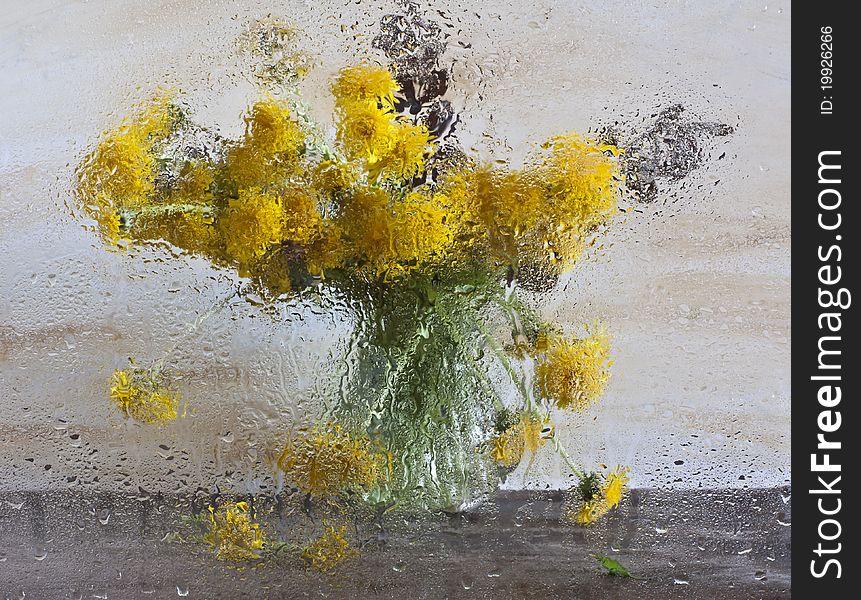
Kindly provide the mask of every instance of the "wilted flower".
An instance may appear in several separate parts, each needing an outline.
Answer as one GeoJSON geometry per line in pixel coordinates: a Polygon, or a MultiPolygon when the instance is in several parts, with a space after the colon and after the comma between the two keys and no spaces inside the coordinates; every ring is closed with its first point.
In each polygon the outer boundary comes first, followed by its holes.
{"type": "Polygon", "coordinates": [[[547,441],[547,437],[552,430],[549,421],[540,419],[524,414],[519,420],[506,427],[491,440],[491,455],[494,461],[505,467],[517,466],[526,451],[533,453],[547,441]]]}
{"type": "Polygon", "coordinates": [[[347,538],[347,529],[345,525],[337,526],[325,524],[323,533],[307,545],[303,550],[301,556],[313,569],[331,574],[337,566],[344,561],[357,555],[358,551],[352,546],[347,538]]]}
{"type": "Polygon", "coordinates": [[[312,65],[311,57],[304,53],[296,50],[294,46],[299,32],[294,26],[280,19],[269,17],[253,22],[237,41],[240,49],[249,53],[258,62],[255,66],[255,75],[263,84],[285,86],[306,75],[312,65]]]}
{"type": "Polygon", "coordinates": [[[554,338],[549,341],[547,349],[539,359],[535,369],[537,389],[542,396],[554,402],[561,409],[569,408],[579,412],[585,408],[602,394],[609,379],[609,368],[612,363],[609,358],[609,337],[605,330],[599,326],[591,336],[581,339],[554,338]]]}
{"type": "Polygon", "coordinates": [[[319,427],[297,437],[288,443],[278,460],[278,466],[285,474],[288,481],[302,492],[316,497],[333,496],[346,489],[366,490],[388,477],[386,455],[376,450],[367,438],[355,438],[343,431],[339,425],[330,425],[325,427],[319,427]]]}
{"type": "Polygon", "coordinates": [[[142,369],[116,370],[111,378],[110,397],[118,409],[128,416],[139,422],[147,424],[163,424],[176,418],[178,401],[172,393],[165,389],[160,380],[149,371],[142,369]]]}
{"type": "Polygon", "coordinates": [[[578,497],[576,506],[569,510],[569,518],[581,525],[590,525],[596,522],[610,510],[618,506],[628,488],[629,476],[629,468],[618,467],[606,475],[602,475],[595,473],[588,474],[583,477],[576,491],[578,497]]]}
{"type": "Polygon", "coordinates": [[[227,502],[216,509],[209,505],[209,529],[204,539],[214,547],[218,559],[231,561],[241,561],[259,559],[265,543],[264,535],[258,523],[253,520],[248,503],[244,502],[227,502]]]}

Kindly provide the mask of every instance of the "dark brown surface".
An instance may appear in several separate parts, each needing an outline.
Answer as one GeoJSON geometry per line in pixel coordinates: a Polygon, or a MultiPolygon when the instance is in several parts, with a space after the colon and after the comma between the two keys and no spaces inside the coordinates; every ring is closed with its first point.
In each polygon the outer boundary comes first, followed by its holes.
{"type": "MultiPolygon", "coordinates": [[[[0,493],[0,590],[6,598],[204,598],[390,598],[400,600],[458,598],[664,599],[675,598],[790,598],[790,502],[788,489],[669,492],[656,490],[634,490],[621,508],[599,525],[586,530],[560,521],[562,498],[558,493],[507,492],[475,511],[426,520],[392,519],[382,534],[374,536],[358,557],[333,576],[308,571],[294,553],[287,552],[255,568],[239,568],[215,560],[204,544],[171,541],[171,533],[189,531],[185,518],[195,510],[187,502],[144,495],[73,497],[67,494],[0,493]],[[607,554],[620,561],[642,580],[624,579],[603,575],[590,553],[607,554]]],[[[267,523],[272,531],[291,527],[275,510],[267,523]]],[[[203,507],[205,499],[191,505],[203,507]]]]}

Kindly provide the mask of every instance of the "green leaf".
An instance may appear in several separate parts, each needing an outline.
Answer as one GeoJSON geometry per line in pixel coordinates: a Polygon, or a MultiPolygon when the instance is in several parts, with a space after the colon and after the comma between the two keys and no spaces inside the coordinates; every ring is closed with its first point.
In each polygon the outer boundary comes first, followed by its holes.
{"type": "Polygon", "coordinates": [[[617,561],[605,555],[595,554],[591,554],[606,571],[608,575],[636,579],[640,578],[635,577],[629,572],[627,568],[617,561]]]}
{"type": "Polygon", "coordinates": [[[283,552],[291,552],[299,549],[299,546],[293,543],[288,542],[284,541],[277,540],[275,541],[269,542],[266,546],[267,551],[273,555],[277,555],[283,552]]]}

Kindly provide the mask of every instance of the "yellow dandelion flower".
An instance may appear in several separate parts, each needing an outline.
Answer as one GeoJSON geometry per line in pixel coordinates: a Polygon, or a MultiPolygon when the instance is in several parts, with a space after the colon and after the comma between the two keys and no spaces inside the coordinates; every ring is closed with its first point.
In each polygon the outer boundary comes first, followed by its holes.
{"type": "Polygon", "coordinates": [[[484,239],[494,258],[510,261],[525,259],[535,262],[549,261],[557,271],[571,266],[582,252],[587,235],[615,213],[618,190],[618,165],[606,154],[616,152],[613,147],[596,144],[573,134],[552,139],[544,145],[545,151],[536,162],[519,171],[488,166],[463,168],[449,173],[443,178],[442,187],[461,216],[462,238],[472,238],[474,244],[484,239]]]}
{"type": "Polygon", "coordinates": [[[548,189],[546,209],[554,224],[579,231],[586,231],[607,220],[615,211],[619,186],[618,163],[608,154],[617,155],[620,151],[613,146],[595,143],[576,134],[570,134],[551,139],[543,145],[545,152],[537,168],[548,189]]]}
{"type": "Polygon", "coordinates": [[[164,240],[183,250],[217,259],[223,259],[221,231],[214,226],[214,220],[207,206],[201,206],[186,210],[172,210],[144,211],[134,216],[134,226],[127,232],[134,240],[164,240]]]}
{"type": "Polygon", "coordinates": [[[297,152],[304,142],[304,137],[296,121],[292,120],[288,105],[284,102],[271,99],[266,99],[255,103],[245,118],[246,128],[244,141],[247,147],[252,147],[262,155],[269,157],[281,154],[293,154],[297,152]]]}
{"type": "Polygon", "coordinates": [[[536,171],[546,183],[542,216],[522,244],[524,250],[533,260],[547,264],[559,272],[570,269],[580,257],[598,227],[606,222],[615,214],[618,185],[616,178],[616,167],[603,153],[585,154],[590,160],[584,161],[566,160],[558,156],[560,164],[554,164],[553,168],[540,168],[536,171]],[[589,171],[591,161],[597,162],[596,172],[589,171]]]}
{"type": "Polygon", "coordinates": [[[355,255],[374,275],[388,278],[403,275],[439,261],[454,244],[454,233],[451,226],[452,216],[447,207],[438,202],[436,197],[417,192],[411,192],[402,200],[391,202],[385,191],[375,187],[365,187],[354,191],[346,203],[340,221],[345,239],[351,246],[355,255]]]}
{"type": "Polygon", "coordinates": [[[254,187],[280,181],[301,170],[299,156],[304,147],[304,135],[300,127],[291,117],[289,109],[285,103],[268,98],[254,104],[245,118],[246,127],[244,137],[240,142],[229,149],[227,156],[227,172],[238,188],[254,187]]]}
{"type": "Polygon", "coordinates": [[[137,369],[130,372],[126,370],[116,370],[112,377],[109,395],[115,406],[126,415],[141,423],[150,424],[163,424],[173,420],[177,417],[177,399],[167,391],[145,371],[137,369]]]}
{"type": "Polygon", "coordinates": [[[358,170],[354,164],[333,160],[323,160],[312,170],[312,179],[315,189],[326,195],[330,195],[347,190],[357,183],[359,176],[358,170]]]}
{"type": "Polygon", "coordinates": [[[325,427],[319,427],[297,437],[288,444],[278,459],[278,466],[285,473],[287,481],[304,493],[317,497],[334,496],[346,489],[368,489],[387,478],[387,457],[375,449],[367,438],[355,438],[340,429],[339,425],[325,427]]]}
{"type": "Polygon", "coordinates": [[[491,442],[491,453],[493,460],[503,467],[511,467],[516,465],[520,462],[525,450],[524,438],[520,422],[493,438],[491,442]]]}
{"type": "Polygon", "coordinates": [[[239,191],[239,198],[230,200],[228,207],[217,219],[217,226],[225,242],[227,256],[244,268],[254,259],[263,255],[269,247],[281,241],[284,224],[284,215],[280,200],[275,196],[264,192],[259,188],[251,188],[239,191]]]}
{"type": "Polygon", "coordinates": [[[100,201],[93,205],[90,215],[97,221],[98,231],[104,241],[117,246],[123,246],[128,245],[129,241],[126,237],[121,234],[121,218],[109,201],[103,201],[100,196],[100,201]]]}
{"type": "Polygon", "coordinates": [[[152,151],[154,146],[168,136],[171,127],[170,103],[166,96],[158,96],[142,105],[135,116],[110,133],[106,134],[93,151],[84,160],[78,170],[78,190],[85,201],[91,201],[98,194],[115,206],[134,206],[146,203],[148,194],[152,193],[154,158],[152,151]]]}
{"type": "Polygon", "coordinates": [[[494,461],[505,467],[511,467],[517,465],[527,451],[533,454],[547,441],[547,434],[552,431],[549,421],[536,418],[525,414],[514,424],[510,426],[491,440],[491,455],[494,461]]]}
{"type": "Polygon", "coordinates": [[[606,513],[608,509],[606,505],[599,501],[591,501],[580,504],[573,512],[570,517],[574,522],[580,525],[585,526],[591,525],[598,521],[606,513]]]}
{"type": "Polygon", "coordinates": [[[488,178],[479,176],[476,181],[480,201],[479,206],[480,216],[487,226],[499,237],[518,238],[536,223],[542,211],[544,199],[536,180],[527,173],[515,171],[494,173],[488,178]]]}
{"type": "Polygon", "coordinates": [[[372,164],[378,161],[388,153],[393,141],[392,137],[393,129],[393,113],[368,104],[355,102],[342,106],[339,116],[338,129],[338,140],[349,158],[363,159],[372,164]]]}
{"type": "Polygon", "coordinates": [[[316,276],[323,276],[326,270],[338,268],[349,258],[349,248],[343,238],[343,231],[339,224],[323,220],[317,236],[304,245],[306,266],[310,274],[316,276]]]}
{"type": "Polygon", "coordinates": [[[629,468],[618,467],[606,476],[601,492],[605,503],[611,508],[617,507],[628,488],[629,478],[629,468]]]}
{"type": "Polygon", "coordinates": [[[524,418],[522,422],[522,428],[525,450],[533,454],[542,446],[546,443],[553,431],[553,426],[549,419],[549,415],[543,419],[533,418],[524,418]]]}
{"type": "Polygon", "coordinates": [[[453,233],[448,224],[450,217],[448,210],[435,202],[433,197],[417,192],[410,192],[404,200],[395,204],[393,210],[388,256],[383,256],[383,270],[393,269],[396,262],[402,269],[409,270],[420,267],[441,258],[453,242],[453,233]]]}
{"type": "Polygon", "coordinates": [[[139,389],[132,385],[131,381],[131,377],[128,371],[122,370],[118,370],[113,373],[110,391],[110,397],[122,407],[127,406],[131,401],[133,397],[140,393],[139,389]]]}
{"type": "Polygon", "coordinates": [[[281,200],[284,214],[281,235],[283,239],[292,241],[302,246],[306,245],[321,234],[323,223],[322,217],[317,206],[317,200],[311,191],[303,187],[289,187],[283,194],[281,200]]]}
{"type": "Polygon", "coordinates": [[[609,358],[609,337],[604,329],[599,327],[594,334],[583,339],[573,339],[555,338],[550,341],[548,348],[539,359],[535,368],[537,389],[543,397],[553,401],[561,409],[570,408],[576,411],[582,410],[601,396],[609,379],[609,368],[612,363],[609,358]]]}
{"type": "Polygon", "coordinates": [[[93,151],[86,156],[76,171],[77,178],[76,191],[79,200],[90,215],[98,221],[101,233],[106,240],[113,243],[119,239],[119,224],[116,208],[141,206],[148,202],[155,189],[154,181],[155,169],[154,148],[169,135],[172,121],[170,102],[165,95],[159,95],[142,105],[135,115],[113,131],[106,134],[93,151]]]}
{"type": "Polygon", "coordinates": [[[394,93],[400,88],[388,70],[382,67],[371,65],[358,65],[360,66],[346,67],[341,70],[332,86],[332,92],[338,104],[343,105],[357,102],[370,103],[375,106],[378,102],[390,106],[394,104],[394,93]]]}
{"type": "Polygon", "coordinates": [[[170,202],[178,204],[197,204],[202,205],[211,204],[213,197],[212,188],[215,183],[215,174],[208,164],[202,161],[193,161],[185,165],[179,174],[178,178],[174,185],[170,198],[170,202]]]}
{"type": "Polygon", "coordinates": [[[511,171],[486,166],[467,171],[455,172],[448,177],[442,186],[461,216],[461,226],[464,236],[486,241],[495,255],[511,260],[517,255],[518,241],[535,227],[545,210],[544,191],[541,181],[528,172],[511,171]]]}
{"type": "Polygon", "coordinates": [[[368,165],[371,179],[376,179],[381,174],[403,180],[408,180],[420,174],[424,167],[426,155],[433,151],[430,131],[424,125],[417,125],[407,122],[397,122],[390,127],[389,138],[383,154],[374,162],[368,165]]]}
{"type": "Polygon", "coordinates": [[[389,200],[388,194],[380,188],[369,186],[361,186],[354,190],[344,202],[343,210],[338,220],[338,224],[343,232],[345,243],[349,245],[352,253],[359,259],[366,260],[381,256],[388,251],[390,239],[391,216],[388,208],[389,200]]]}
{"type": "Polygon", "coordinates": [[[577,490],[579,503],[572,508],[568,508],[568,517],[576,523],[585,526],[593,524],[619,505],[628,488],[628,478],[629,468],[618,467],[606,475],[602,476],[596,473],[588,474],[582,478],[577,490]]]}
{"type": "Polygon", "coordinates": [[[357,555],[358,551],[353,547],[347,537],[347,529],[346,525],[337,526],[326,524],[323,533],[304,548],[301,555],[311,568],[326,573],[332,573],[339,564],[357,555]]]}
{"type": "Polygon", "coordinates": [[[214,225],[212,216],[205,212],[183,212],[172,216],[169,223],[164,228],[167,234],[161,237],[180,248],[194,253],[217,257],[221,246],[221,236],[219,231],[214,225]]]}
{"type": "Polygon", "coordinates": [[[244,502],[228,502],[216,508],[208,506],[209,516],[209,529],[204,538],[215,550],[217,558],[221,560],[236,561],[256,560],[260,558],[265,544],[265,538],[259,524],[253,520],[248,503],[244,502]]]}

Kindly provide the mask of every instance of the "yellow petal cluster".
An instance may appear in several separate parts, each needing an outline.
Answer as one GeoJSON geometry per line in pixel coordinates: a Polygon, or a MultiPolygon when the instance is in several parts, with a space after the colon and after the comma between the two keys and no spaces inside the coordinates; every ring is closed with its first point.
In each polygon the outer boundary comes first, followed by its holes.
{"type": "Polygon", "coordinates": [[[394,93],[399,89],[389,71],[380,67],[364,65],[342,69],[331,88],[336,102],[338,125],[338,141],[350,159],[364,162],[370,181],[376,181],[379,177],[400,180],[409,180],[419,174],[424,166],[426,156],[434,149],[430,133],[426,127],[398,117],[394,111],[394,93]]]}
{"type": "Polygon", "coordinates": [[[582,411],[602,395],[609,379],[611,362],[609,348],[609,335],[600,325],[593,334],[582,339],[554,338],[548,342],[548,347],[539,358],[535,368],[537,390],[545,398],[554,402],[558,408],[582,411]]]}
{"type": "Polygon", "coordinates": [[[430,132],[425,126],[403,121],[398,121],[390,125],[386,133],[386,139],[373,149],[369,156],[368,170],[370,179],[375,180],[379,178],[392,178],[396,180],[409,180],[419,175],[424,168],[426,156],[432,152],[433,146],[430,132]]]}
{"type": "Polygon", "coordinates": [[[226,254],[244,268],[253,260],[261,256],[273,245],[281,241],[284,222],[284,215],[280,199],[276,196],[266,193],[260,187],[241,190],[238,198],[230,200],[227,209],[218,221],[218,226],[222,236],[226,241],[226,254]]]}
{"type": "Polygon", "coordinates": [[[569,512],[569,516],[575,523],[586,526],[593,524],[612,509],[618,506],[627,490],[629,481],[628,468],[618,467],[605,476],[600,488],[592,498],[586,499],[581,498],[580,502],[574,509],[569,512]]]}
{"type": "Polygon", "coordinates": [[[332,92],[338,104],[344,106],[354,103],[361,103],[374,105],[383,104],[390,109],[394,103],[394,93],[399,90],[399,86],[394,80],[389,70],[379,66],[365,64],[355,66],[345,67],[339,73],[332,86],[332,92]]]}
{"type": "Polygon", "coordinates": [[[526,452],[535,453],[547,440],[545,433],[550,431],[551,427],[548,421],[525,415],[518,422],[511,426],[491,440],[491,456],[496,463],[504,467],[512,467],[518,464],[526,452]]]}
{"type": "Polygon", "coordinates": [[[287,482],[296,487],[303,493],[316,497],[333,497],[347,489],[367,490],[388,477],[388,461],[386,455],[376,450],[367,438],[353,437],[343,431],[338,424],[317,428],[298,436],[289,442],[278,459],[278,466],[285,474],[287,482]]]}
{"type": "Polygon", "coordinates": [[[556,265],[558,270],[571,267],[580,254],[589,235],[615,214],[618,191],[618,166],[612,157],[619,153],[615,147],[597,143],[573,134],[552,139],[542,146],[542,152],[519,171],[492,166],[467,167],[452,172],[443,181],[443,191],[459,209],[464,236],[472,239],[475,247],[485,246],[491,257],[514,265],[521,259],[538,260],[556,265]]]}
{"type": "Polygon", "coordinates": [[[303,550],[301,555],[311,568],[326,573],[332,573],[339,564],[357,555],[358,551],[351,545],[347,537],[347,529],[345,525],[337,526],[326,524],[322,534],[308,544],[303,550]]]}
{"type": "Polygon", "coordinates": [[[243,561],[259,559],[265,544],[265,537],[258,523],[254,521],[248,503],[244,502],[228,502],[216,508],[208,506],[209,515],[208,530],[204,539],[215,549],[217,559],[229,561],[243,561]]]}
{"type": "Polygon", "coordinates": [[[296,121],[292,119],[287,103],[269,98],[255,103],[245,118],[245,132],[243,138],[228,150],[226,167],[228,175],[237,189],[261,186],[277,185],[301,171],[300,155],[304,145],[304,134],[296,121]]]}
{"type": "Polygon", "coordinates": [[[378,188],[369,186],[355,191],[346,204],[341,224],[345,242],[351,246],[351,253],[361,266],[373,274],[387,278],[395,277],[440,261],[453,246],[454,238],[450,211],[433,196],[411,191],[403,200],[392,202],[386,193],[378,188]]]}
{"type": "Polygon", "coordinates": [[[109,395],[115,406],[126,415],[141,423],[150,424],[163,424],[176,419],[178,402],[175,396],[163,388],[163,386],[144,370],[137,369],[133,370],[116,370],[112,377],[109,395]]]}
{"type": "Polygon", "coordinates": [[[77,183],[76,190],[79,200],[93,218],[98,222],[101,235],[112,244],[120,239],[118,209],[145,205],[154,189],[154,176],[155,160],[153,152],[169,135],[171,126],[171,105],[166,95],[159,95],[140,106],[134,115],[112,131],[108,132],[77,168],[77,183]]]}

